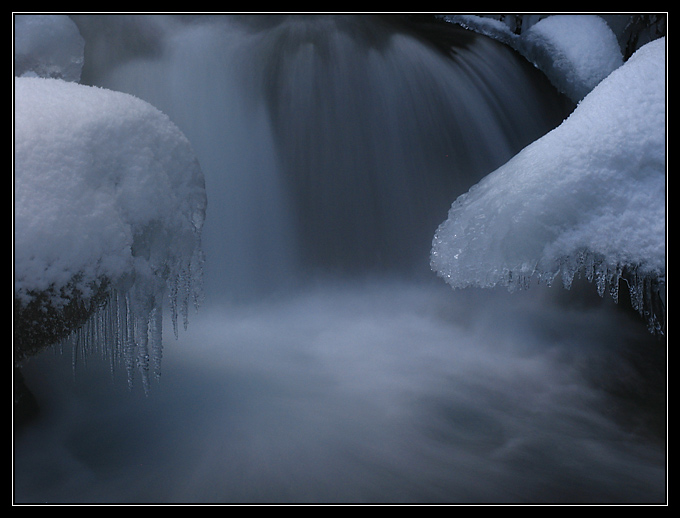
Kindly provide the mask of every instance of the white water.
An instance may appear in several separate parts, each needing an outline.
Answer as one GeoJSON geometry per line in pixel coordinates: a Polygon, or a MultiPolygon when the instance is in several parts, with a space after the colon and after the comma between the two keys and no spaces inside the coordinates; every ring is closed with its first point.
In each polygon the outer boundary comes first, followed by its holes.
{"type": "Polygon", "coordinates": [[[244,296],[244,292],[276,289],[294,279],[309,277],[310,270],[355,271],[416,268],[429,274],[428,257],[432,236],[455,198],[521,148],[561,121],[562,110],[534,81],[539,75],[528,75],[513,52],[487,39],[457,50],[458,58],[452,61],[414,38],[367,17],[275,18],[269,23],[218,18],[211,23],[189,23],[178,27],[151,17],[155,30],[162,33],[157,52],[111,66],[93,67],[90,80],[101,86],[137,95],[168,114],[193,143],[205,176],[210,208],[203,234],[208,276],[221,295],[244,296]]]}
{"type": "Polygon", "coordinates": [[[162,46],[142,60],[122,61],[91,73],[104,86],[136,94],[168,113],[193,143],[205,174],[209,203],[204,235],[206,302],[177,340],[165,339],[162,376],[146,397],[138,384],[128,391],[125,372],[110,374],[110,364],[93,357],[73,374],[70,357],[49,352],[28,363],[23,374],[46,411],[15,440],[15,500],[28,502],[659,502],[665,495],[665,452],[663,446],[664,366],[644,325],[612,303],[576,285],[569,293],[536,285],[524,293],[452,291],[427,270],[430,238],[454,197],[549,126],[530,77],[518,70],[501,46],[475,47],[476,57],[462,53],[456,66],[409,37],[374,31],[370,46],[361,19],[351,32],[341,22],[268,24],[260,34],[228,21],[185,28],[149,23],[144,34],[166,31],[162,46]]]}
{"type": "Polygon", "coordinates": [[[26,380],[47,411],[15,441],[15,495],[18,502],[228,502],[609,502],[658,502],[664,499],[665,451],[655,423],[663,406],[662,365],[645,365],[650,356],[643,350],[650,333],[611,307],[558,306],[541,286],[526,292],[451,292],[446,286],[379,281],[325,286],[281,299],[236,307],[206,306],[177,341],[165,340],[162,377],[147,398],[139,386],[128,392],[123,371],[111,378],[106,362],[92,359],[73,376],[68,355],[47,354],[27,365],[26,380]]]}

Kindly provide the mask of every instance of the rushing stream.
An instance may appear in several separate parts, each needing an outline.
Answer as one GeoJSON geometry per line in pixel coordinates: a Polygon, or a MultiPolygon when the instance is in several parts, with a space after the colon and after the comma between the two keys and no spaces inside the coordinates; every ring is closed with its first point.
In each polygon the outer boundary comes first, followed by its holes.
{"type": "Polygon", "coordinates": [[[165,328],[162,376],[147,395],[101,358],[90,357],[73,368],[70,354],[48,351],[26,364],[24,375],[44,411],[15,440],[15,501],[20,502],[274,503],[279,502],[661,502],[665,495],[665,360],[658,343],[635,314],[596,294],[585,280],[569,291],[543,286],[512,294],[502,290],[452,290],[428,269],[432,235],[454,199],[525,146],[560,123],[569,109],[541,74],[506,46],[452,27],[409,27],[398,17],[83,17],[74,17],[87,44],[83,82],[136,95],[167,113],[193,144],[207,181],[208,211],[203,236],[205,255],[205,301],[177,339],[165,328]]]}

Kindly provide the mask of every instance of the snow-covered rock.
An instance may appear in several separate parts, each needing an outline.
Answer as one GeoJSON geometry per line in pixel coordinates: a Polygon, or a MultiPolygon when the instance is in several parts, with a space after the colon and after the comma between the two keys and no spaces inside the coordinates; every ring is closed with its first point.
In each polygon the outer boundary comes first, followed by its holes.
{"type": "MultiPolygon", "coordinates": [[[[665,196],[666,118],[665,37],[647,44],[595,88],[559,127],[527,147],[507,163],[489,175],[453,203],[447,219],[438,229],[434,238],[431,259],[432,268],[454,288],[504,286],[515,288],[534,278],[550,282],[559,272],[566,288],[570,286],[575,274],[583,268],[588,278],[596,281],[601,295],[608,284],[614,295],[622,274],[629,281],[633,302],[643,313],[650,309],[644,293],[650,282],[657,286],[665,283],[665,196]]],[[[650,324],[654,325],[654,316],[649,314],[650,324]]]]}
{"type": "Polygon", "coordinates": [[[58,78],[75,82],[80,80],[84,59],[84,41],[75,23],[66,15],[14,15],[14,75],[18,77],[35,77],[58,78]]]}
{"type": "Polygon", "coordinates": [[[170,292],[172,302],[183,303],[200,289],[201,250],[200,239],[205,214],[206,198],[203,175],[190,143],[169,118],[148,103],[127,94],[56,79],[34,78],[15,78],[14,231],[14,299],[21,308],[37,300],[51,308],[64,308],[75,298],[84,305],[99,295],[103,284],[121,296],[141,326],[146,326],[151,314],[162,307],[162,298],[170,292]]]}
{"type": "Polygon", "coordinates": [[[623,58],[616,36],[604,19],[596,15],[553,15],[540,19],[518,34],[512,31],[511,27],[500,20],[473,15],[457,15],[448,17],[449,20],[491,37],[511,46],[546,74],[555,87],[573,101],[578,102],[606,77],[623,63],[623,58]]]}

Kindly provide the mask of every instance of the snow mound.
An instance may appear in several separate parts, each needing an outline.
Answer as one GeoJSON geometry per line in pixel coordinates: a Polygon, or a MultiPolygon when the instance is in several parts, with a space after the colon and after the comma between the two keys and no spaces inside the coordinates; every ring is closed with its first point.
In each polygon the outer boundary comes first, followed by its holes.
{"type": "Polygon", "coordinates": [[[449,20],[508,44],[523,55],[546,75],[557,89],[575,102],[579,102],[600,82],[623,63],[623,58],[616,36],[605,21],[597,15],[554,15],[541,19],[520,34],[513,33],[509,26],[499,20],[472,15],[447,16],[449,20]]]}
{"type": "MultiPolygon", "coordinates": [[[[137,328],[145,330],[149,319],[162,305],[162,297],[169,292],[175,320],[178,306],[186,306],[188,300],[199,297],[202,259],[200,237],[205,215],[206,201],[203,175],[190,143],[169,118],[147,103],[127,94],[56,79],[34,78],[15,78],[15,185],[15,271],[14,298],[25,306],[37,298],[50,294],[49,306],[58,308],[68,304],[75,294],[86,303],[104,282],[125,301],[124,313],[133,312],[137,328]]],[[[146,331],[137,331],[137,336],[146,336],[146,331]]]]}
{"type": "Polygon", "coordinates": [[[57,78],[75,82],[80,80],[84,59],[84,41],[75,23],[66,15],[14,15],[14,75],[18,77],[34,77],[57,78]]]}
{"type": "Polygon", "coordinates": [[[596,281],[599,293],[603,294],[608,284],[615,298],[619,279],[623,276],[630,282],[631,299],[642,313],[650,310],[644,291],[665,280],[665,37],[644,46],[624,65],[615,71],[591,92],[559,127],[527,147],[507,163],[489,175],[453,203],[446,221],[440,225],[434,237],[431,258],[431,267],[454,288],[505,286],[511,289],[522,287],[533,278],[549,282],[560,272],[565,287],[569,288],[575,275],[584,269],[589,280],[596,281]]]}

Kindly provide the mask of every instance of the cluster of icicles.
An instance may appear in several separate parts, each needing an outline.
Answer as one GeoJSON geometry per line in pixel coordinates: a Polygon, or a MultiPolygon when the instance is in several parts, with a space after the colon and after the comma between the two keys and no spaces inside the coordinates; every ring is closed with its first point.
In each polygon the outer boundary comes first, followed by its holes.
{"type": "Polygon", "coordinates": [[[112,375],[121,369],[125,370],[129,388],[133,388],[137,372],[139,373],[144,391],[148,395],[153,380],[160,379],[163,348],[162,330],[163,326],[164,298],[168,299],[174,334],[178,337],[180,317],[186,331],[192,304],[197,310],[202,298],[202,269],[187,267],[172,275],[165,286],[152,292],[136,286],[124,291],[112,288],[106,301],[84,324],[59,344],[59,352],[71,351],[74,372],[79,364],[86,365],[89,356],[98,355],[109,363],[112,375]]]}
{"type": "MultiPolygon", "coordinates": [[[[646,322],[649,332],[660,335],[664,333],[665,289],[665,279],[654,273],[648,273],[638,266],[620,264],[610,264],[598,255],[581,249],[578,253],[561,258],[557,267],[550,271],[541,271],[538,267],[523,271],[505,270],[499,277],[497,272],[493,273],[494,278],[486,286],[501,285],[512,291],[528,289],[532,281],[551,286],[559,274],[563,287],[568,290],[572,287],[574,280],[583,277],[590,283],[594,283],[599,296],[603,297],[608,293],[615,303],[619,303],[621,282],[626,283],[631,306],[646,322]]],[[[447,278],[447,273],[437,272],[442,277],[447,278]]]]}
{"type": "Polygon", "coordinates": [[[664,279],[655,274],[646,273],[638,266],[632,266],[619,264],[611,265],[596,255],[583,251],[575,255],[561,260],[560,270],[564,287],[569,290],[574,280],[583,273],[588,281],[595,284],[599,296],[603,297],[607,291],[615,303],[619,302],[620,282],[627,283],[631,306],[647,322],[648,330],[655,334],[662,334],[664,324],[661,317],[664,313],[660,305],[665,306],[664,293],[664,279]]]}

